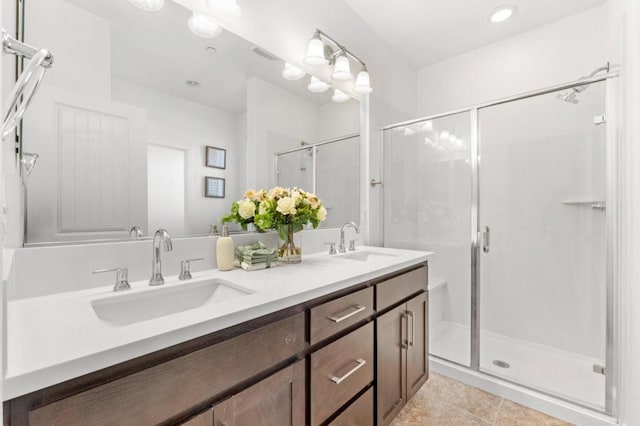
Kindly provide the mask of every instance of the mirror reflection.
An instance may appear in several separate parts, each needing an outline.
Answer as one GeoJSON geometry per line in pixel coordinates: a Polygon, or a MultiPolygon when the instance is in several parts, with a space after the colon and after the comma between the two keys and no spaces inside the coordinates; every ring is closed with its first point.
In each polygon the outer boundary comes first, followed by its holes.
{"type": "MultiPolygon", "coordinates": [[[[282,77],[285,62],[264,49],[225,30],[213,38],[197,37],[186,23],[193,12],[171,1],[159,12],[149,13],[133,7],[127,0],[31,0],[25,3],[25,42],[46,46],[55,53],[56,66],[51,69],[23,123],[22,156],[37,154],[39,159],[29,175],[22,173],[26,200],[25,244],[129,238],[130,228],[138,226],[146,237],[162,226],[174,236],[206,235],[247,188],[269,188],[278,182],[273,159],[276,153],[300,147],[301,142],[312,144],[359,132],[359,103],[352,99],[339,103],[331,101],[331,92],[315,93],[308,92],[309,76],[293,82],[282,77]]],[[[329,217],[353,219],[359,217],[359,201],[350,194],[350,202],[345,204],[343,191],[359,189],[359,138],[350,138],[318,152],[315,191],[330,204],[329,217]],[[337,160],[345,170],[340,186],[330,183],[337,160]],[[343,205],[355,211],[339,212],[343,205]]],[[[312,191],[313,182],[292,183],[312,191]]],[[[327,226],[336,225],[329,218],[327,226]]]]}

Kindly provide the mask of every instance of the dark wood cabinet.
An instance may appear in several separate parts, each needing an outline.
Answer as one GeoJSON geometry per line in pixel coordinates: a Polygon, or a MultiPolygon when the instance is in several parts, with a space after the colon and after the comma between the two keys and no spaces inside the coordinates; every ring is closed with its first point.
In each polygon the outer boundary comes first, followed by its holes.
{"type": "Polygon", "coordinates": [[[303,425],[307,424],[362,425],[388,425],[428,378],[428,315],[427,266],[423,263],[333,293],[142,357],[5,402],[5,424],[14,426],[60,424],[71,425],[128,425],[179,424],[186,426],[303,425]]]}
{"type": "Polygon", "coordinates": [[[213,426],[269,426],[273,425],[286,426],[296,426],[305,424],[305,376],[304,361],[300,361],[272,375],[217,405],[213,409],[213,426]]]}
{"type": "Polygon", "coordinates": [[[428,294],[424,292],[403,303],[377,318],[377,417],[379,425],[388,425],[402,409],[406,403],[420,388],[428,378],[428,294]]]}

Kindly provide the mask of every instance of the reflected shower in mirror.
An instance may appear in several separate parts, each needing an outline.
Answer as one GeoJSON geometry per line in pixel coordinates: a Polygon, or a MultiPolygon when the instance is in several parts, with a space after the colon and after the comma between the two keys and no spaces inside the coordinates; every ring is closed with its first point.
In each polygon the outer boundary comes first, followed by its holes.
{"type": "MultiPolygon", "coordinates": [[[[300,147],[300,141],[321,141],[359,132],[359,103],[353,99],[340,103],[331,101],[331,92],[311,93],[307,88],[310,76],[297,80],[283,79],[284,60],[226,30],[214,38],[197,37],[186,24],[193,13],[176,2],[167,2],[161,11],[150,13],[134,7],[126,0],[33,0],[18,3],[25,8],[24,40],[35,45],[45,45],[56,54],[56,67],[51,69],[23,124],[21,152],[40,156],[28,179],[22,178],[27,199],[25,245],[129,238],[129,229],[138,225],[146,236],[158,228],[165,228],[174,236],[206,235],[247,188],[267,188],[276,184],[273,160],[274,153],[300,147]],[[225,198],[205,197],[206,177],[225,179],[225,198]],[[206,146],[220,148],[227,156],[223,167],[206,167],[206,146]]],[[[318,195],[331,201],[336,184],[323,186],[317,181],[318,195]]],[[[357,190],[358,178],[346,182],[357,190]]],[[[302,182],[308,191],[313,182],[302,182]]],[[[16,161],[15,175],[21,174],[16,161]]]]}
{"type": "Polygon", "coordinates": [[[347,222],[359,217],[360,195],[359,183],[360,175],[360,136],[357,134],[311,144],[302,141],[299,148],[275,154],[276,173],[276,182],[277,186],[308,188],[322,197],[323,204],[328,211],[327,220],[321,223],[320,227],[327,228],[338,227],[347,222]]]}

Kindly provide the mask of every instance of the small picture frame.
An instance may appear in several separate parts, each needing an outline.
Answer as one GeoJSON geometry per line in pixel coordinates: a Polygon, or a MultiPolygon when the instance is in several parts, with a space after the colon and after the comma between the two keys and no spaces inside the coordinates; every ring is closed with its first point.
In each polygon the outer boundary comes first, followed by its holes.
{"type": "Polygon", "coordinates": [[[210,146],[206,146],[206,166],[209,167],[221,169],[226,169],[226,149],[210,146]]]}
{"type": "Polygon", "coordinates": [[[225,179],[216,177],[205,177],[205,197],[214,198],[225,198],[225,179]]]}

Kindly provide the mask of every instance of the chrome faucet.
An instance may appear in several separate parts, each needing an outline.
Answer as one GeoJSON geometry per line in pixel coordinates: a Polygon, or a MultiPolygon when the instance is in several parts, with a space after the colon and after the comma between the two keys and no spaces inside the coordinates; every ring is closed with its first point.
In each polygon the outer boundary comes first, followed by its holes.
{"type": "Polygon", "coordinates": [[[346,253],[345,239],[344,236],[345,229],[348,227],[352,227],[355,229],[356,233],[360,233],[358,226],[353,222],[349,222],[344,224],[341,228],[340,235],[339,250],[337,250],[341,253],[346,253]]]}
{"type": "Polygon", "coordinates": [[[164,279],[162,275],[160,242],[163,241],[165,251],[172,251],[172,242],[169,233],[164,229],[158,229],[154,235],[153,242],[152,278],[149,281],[149,285],[154,286],[164,284],[164,279]]]}
{"type": "Polygon", "coordinates": [[[142,238],[144,235],[142,229],[138,226],[133,226],[130,230],[129,234],[129,238],[135,240],[142,238]]]}

